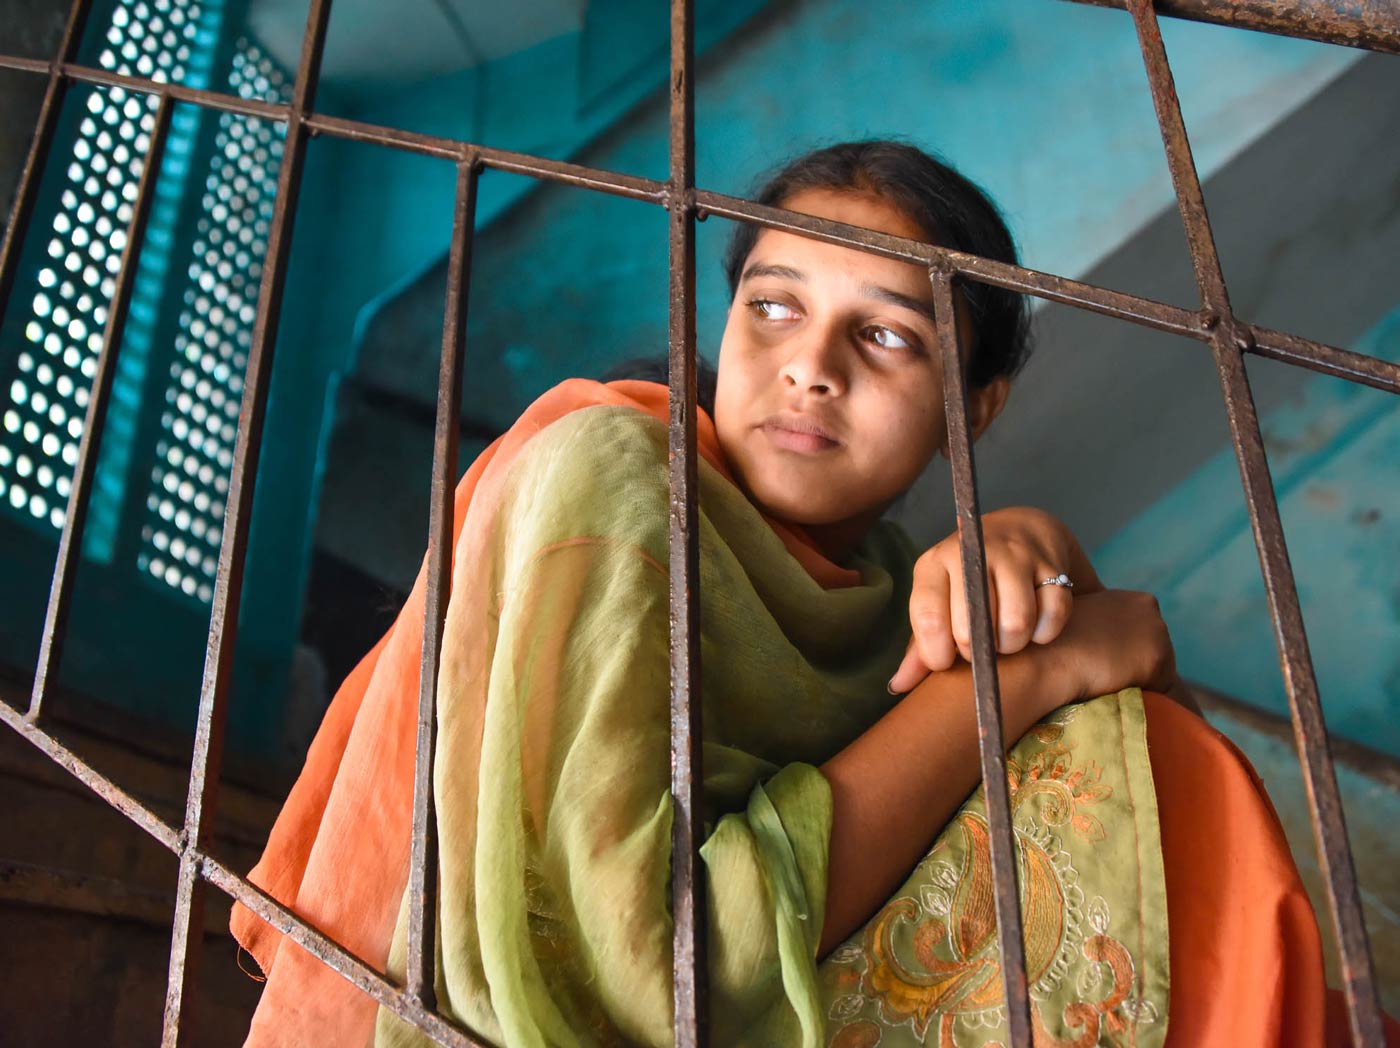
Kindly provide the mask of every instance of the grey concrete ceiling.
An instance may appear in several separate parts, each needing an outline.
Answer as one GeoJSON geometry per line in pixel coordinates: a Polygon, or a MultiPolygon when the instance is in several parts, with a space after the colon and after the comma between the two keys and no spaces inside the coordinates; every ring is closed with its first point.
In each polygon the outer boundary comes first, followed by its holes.
{"type": "MultiPolygon", "coordinates": [[[[409,82],[474,66],[580,29],[588,0],[520,0],[498,5],[465,0],[335,0],[322,72],[325,82],[380,86],[409,82]]],[[[307,12],[307,0],[252,0],[248,18],[250,32],[284,68],[296,68],[307,12]]]]}

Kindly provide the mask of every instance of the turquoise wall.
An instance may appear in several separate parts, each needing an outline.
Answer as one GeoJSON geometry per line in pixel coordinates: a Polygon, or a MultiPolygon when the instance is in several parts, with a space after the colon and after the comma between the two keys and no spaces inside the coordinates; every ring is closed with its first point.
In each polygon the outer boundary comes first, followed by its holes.
{"type": "MultiPolygon", "coordinates": [[[[1400,758],[1400,533],[1400,415],[1393,395],[1325,376],[1312,376],[1292,402],[1261,416],[1261,424],[1329,729],[1400,758]]],[[[1227,447],[1093,554],[1100,573],[1118,585],[1156,593],[1172,633],[1182,674],[1287,717],[1288,709],[1256,551],[1233,450],[1227,447]]],[[[1400,312],[1397,308],[1352,348],[1400,363],[1400,312]]],[[[1249,371],[1287,365],[1251,358],[1249,371]]]]}

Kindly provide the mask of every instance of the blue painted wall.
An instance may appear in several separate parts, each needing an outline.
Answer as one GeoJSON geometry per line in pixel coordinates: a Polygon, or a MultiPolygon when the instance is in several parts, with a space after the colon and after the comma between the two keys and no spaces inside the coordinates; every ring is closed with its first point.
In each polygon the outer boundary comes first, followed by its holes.
{"type": "MultiPolygon", "coordinates": [[[[1293,402],[1260,418],[1329,729],[1400,758],[1400,542],[1400,414],[1393,395],[1323,376],[1312,376],[1293,402]]],[[[1182,673],[1219,690],[1287,716],[1288,707],[1255,547],[1232,448],[1226,448],[1093,554],[1098,569],[1118,585],[1155,592],[1171,628],[1182,673]]],[[[1353,348],[1384,359],[1400,362],[1400,312],[1397,308],[1353,348]]],[[[1250,370],[1286,365],[1251,359],[1250,370]]]]}

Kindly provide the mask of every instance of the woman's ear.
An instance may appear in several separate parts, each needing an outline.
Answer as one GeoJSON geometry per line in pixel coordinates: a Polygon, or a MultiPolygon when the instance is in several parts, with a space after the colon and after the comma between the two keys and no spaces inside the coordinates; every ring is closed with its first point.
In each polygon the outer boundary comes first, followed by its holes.
{"type": "MultiPolygon", "coordinates": [[[[969,391],[969,422],[973,443],[977,440],[1002,410],[1009,395],[1010,381],[1004,376],[999,376],[983,387],[969,391]]],[[[950,459],[946,439],[938,447],[935,454],[946,459],[950,459]]]]}
{"type": "Polygon", "coordinates": [[[1010,379],[1002,374],[984,386],[969,391],[969,424],[974,443],[1001,412],[1009,395],[1010,379]]]}

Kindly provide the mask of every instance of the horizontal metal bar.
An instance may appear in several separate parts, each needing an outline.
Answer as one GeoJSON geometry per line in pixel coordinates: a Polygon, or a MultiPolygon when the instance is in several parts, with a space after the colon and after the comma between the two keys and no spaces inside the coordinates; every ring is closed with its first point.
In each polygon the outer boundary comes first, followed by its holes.
{"type": "MultiPolygon", "coordinates": [[[[175,101],[200,105],[217,110],[274,120],[286,120],[286,106],[211,90],[193,88],[181,84],[118,73],[110,70],[73,63],[65,63],[57,68],[62,78],[68,81],[119,88],[138,93],[169,97],[175,101]]],[[[12,55],[0,55],[0,69],[49,73],[50,64],[12,55]]]]}
{"type": "MultiPolygon", "coordinates": [[[[697,190],[694,195],[698,219],[711,215],[787,231],[925,267],[942,257],[962,276],[1206,343],[1210,340],[1210,314],[1023,267],[1008,264],[709,191],[697,190]]],[[[549,160],[460,140],[420,134],[326,115],[308,114],[304,123],[309,132],[457,161],[474,152],[484,167],[666,206],[669,199],[666,183],[577,164],[549,160]]],[[[1251,353],[1400,394],[1400,364],[1263,327],[1250,326],[1255,337],[1251,353]]],[[[289,107],[74,66],[65,66],[66,75],[120,86],[265,119],[286,120],[289,107]]],[[[0,55],[0,66],[45,71],[47,63],[0,55]]]]}
{"type": "MultiPolygon", "coordinates": [[[[1156,9],[1160,15],[1394,54],[1400,54],[1400,6],[1393,0],[1292,0],[1157,0],[1156,9]]],[[[1074,0],[1082,4],[1125,9],[1127,0],[1074,0]]]]}
{"type": "Polygon", "coordinates": [[[428,1034],[439,1044],[453,1048],[491,1048],[490,1043],[422,1006],[412,996],[392,983],[380,972],[242,877],[212,857],[200,854],[198,863],[200,875],[212,885],[232,897],[296,945],[327,966],[400,1018],[428,1034]]]}
{"type": "Polygon", "coordinates": [[[109,805],[173,853],[179,854],[183,844],[183,834],[109,778],[94,768],[47,731],[29,722],[24,715],[7,702],[0,700],[0,719],[56,764],[65,770],[109,805]]]}
{"type": "MultiPolygon", "coordinates": [[[[883,257],[928,266],[942,260],[960,275],[1065,305],[1207,343],[1218,318],[1207,310],[1194,310],[1019,266],[750,201],[699,189],[695,197],[702,216],[708,215],[747,222],[869,252],[883,257]]],[[[1249,352],[1293,365],[1365,384],[1400,395],[1400,364],[1264,327],[1246,325],[1256,338],[1249,352]]]]}
{"type": "Polygon", "coordinates": [[[486,146],[464,140],[428,135],[320,114],[307,118],[306,124],[313,133],[329,135],[351,141],[384,146],[439,158],[459,161],[471,156],[483,167],[654,203],[665,201],[665,183],[643,178],[486,146]]]}
{"type": "Polygon", "coordinates": [[[1372,387],[1389,393],[1400,393],[1400,363],[1330,346],[1287,333],[1256,325],[1244,325],[1250,343],[1245,352],[1372,387]]]}

